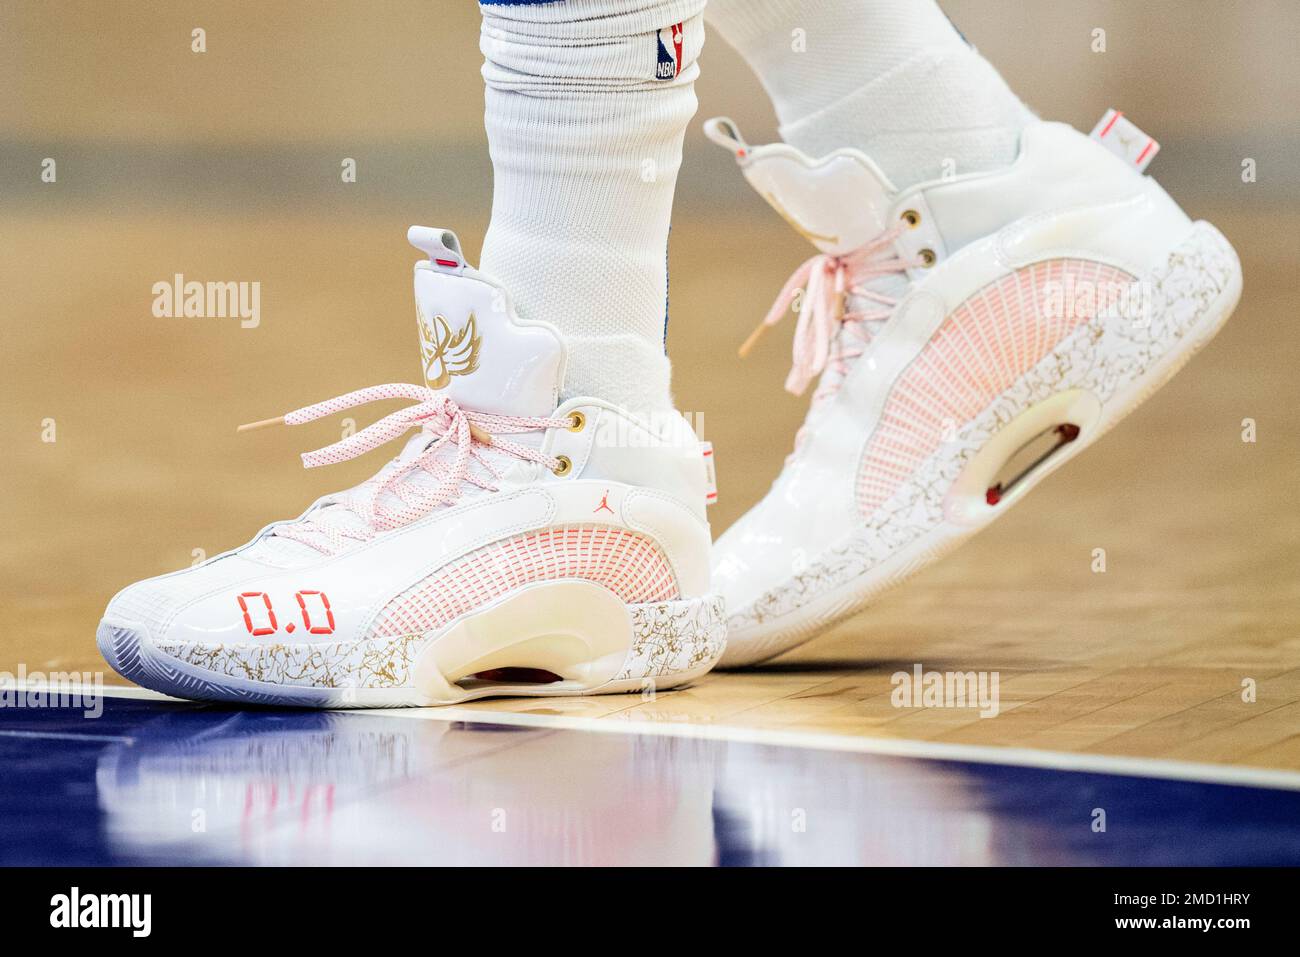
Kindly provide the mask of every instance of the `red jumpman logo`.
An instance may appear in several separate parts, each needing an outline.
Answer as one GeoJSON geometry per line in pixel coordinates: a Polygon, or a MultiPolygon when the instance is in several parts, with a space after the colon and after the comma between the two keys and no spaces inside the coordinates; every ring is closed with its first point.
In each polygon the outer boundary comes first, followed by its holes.
{"type": "Polygon", "coordinates": [[[614,511],[609,505],[607,500],[608,498],[608,490],[606,490],[602,498],[600,503],[593,513],[599,513],[602,509],[608,511],[613,515],[614,511]]]}

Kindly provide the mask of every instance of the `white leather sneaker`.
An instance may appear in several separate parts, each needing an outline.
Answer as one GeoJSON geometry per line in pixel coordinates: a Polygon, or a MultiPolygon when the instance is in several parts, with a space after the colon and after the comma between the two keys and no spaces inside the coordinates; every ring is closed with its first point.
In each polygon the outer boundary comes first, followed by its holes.
{"type": "Polygon", "coordinates": [[[426,385],[394,384],[364,389],[257,424],[302,423],[373,400],[404,398],[414,403],[303,459],[308,468],[349,459],[416,429],[399,455],[361,486],[320,499],[298,518],[270,525],[244,546],[188,569],[132,585],[112,599],[97,633],[101,653],[122,676],[158,691],[186,698],[328,707],[445,704],[491,695],[566,695],[670,688],[701,676],[718,660],[725,642],[724,606],[709,588],[710,533],[704,510],[710,482],[700,442],[681,415],[639,416],[592,397],[560,401],[565,349],[554,327],[516,317],[504,290],[466,264],[454,233],[413,226],[408,239],[430,257],[414,268],[426,385]]]}
{"type": "Polygon", "coordinates": [[[1152,140],[1112,110],[1090,137],[1059,123],[1036,123],[1025,130],[1017,162],[998,172],[961,175],[896,191],[868,156],[848,148],[814,160],[785,144],[750,147],[726,118],[708,121],[707,134],[734,154],[745,176],[764,198],[820,251],[792,276],[760,330],[777,323],[797,304],[793,368],[785,386],[796,394],[819,378],[810,411],[784,469],[764,499],[714,544],[714,581],[727,599],[729,636],[722,666],[746,665],[779,654],[861,608],[880,592],[923,567],[1002,514],[1047,475],[1084,449],[1171,377],[1223,324],[1239,300],[1241,269],[1232,247],[1211,224],[1191,221],[1143,169],[1157,148],[1152,140]]]}

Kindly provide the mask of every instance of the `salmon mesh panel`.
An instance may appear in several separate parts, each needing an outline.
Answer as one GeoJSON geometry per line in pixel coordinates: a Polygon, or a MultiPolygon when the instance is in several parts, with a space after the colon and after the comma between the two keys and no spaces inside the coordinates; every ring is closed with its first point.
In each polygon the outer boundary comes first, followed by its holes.
{"type": "Polygon", "coordinates": [[[431,631],[521,586],[540,581],[581,579],[603,585],[627,603],[657,602],[680,597],[675,576],[660,548],[645,536],[625,529],[594,525],[574,525],[542,529],[487,545],[442,567],[392,600],[381,612],[371,630],[371,637],[390,637],[431,631]]]}
{"type": "Polygon", "coordinates": [[[1062,258],[1032,264],[984,287],[947,316],[935,334],[894,385],[863,456],[855,487],[860,514],[868,518],[929,456],[1043,358],[1065,336],[1109,306],[1123,306],[1137,289],[1134,275],[1094,261],[1062,258]],[[1091,305],[1085,294],[1092,289],[1091,305]]]}

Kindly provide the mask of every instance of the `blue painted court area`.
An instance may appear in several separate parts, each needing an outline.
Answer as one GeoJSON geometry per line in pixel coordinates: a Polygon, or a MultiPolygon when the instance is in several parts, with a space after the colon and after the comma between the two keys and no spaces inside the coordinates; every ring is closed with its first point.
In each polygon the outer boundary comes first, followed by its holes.
{"type": "Polygon", "coordinates": [[[518,727],[363,714],[241,710],[109,697],[99,718],[88,719],[77,709],[0,709],[0,862],[9,865],[185,864],[1094,864],[1207,865],[1300,863],[1300,791],[910,758],[691,738],[518,727]],[[1105,831],[1094,829],[1104,811],[1105,831]]]}

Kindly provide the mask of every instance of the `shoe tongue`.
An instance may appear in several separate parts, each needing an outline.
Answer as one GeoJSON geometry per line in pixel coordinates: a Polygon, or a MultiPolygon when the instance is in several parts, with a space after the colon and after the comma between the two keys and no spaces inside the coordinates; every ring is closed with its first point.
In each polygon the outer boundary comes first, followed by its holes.
{"type": "Polygon", "coordinates": [[[897,191],[879,167],[866,155],[851,149],[839,149],[818,160],[785,143],[755,146],[745,143],[733,121],[718,117],[705,123],[705,133],[714,141],[733,152],[746,180],[796,231],[824,253],[836,255],[852,252],[883,232],[889,225],[890,205],[897,191]]]}
{"type": "Polygon", "coordinates": [[[547,323],[522,321],[516,314],[506,292],[498,284],[466,264],[456,235],[447,229],[413,226],[408,232],[408,241],[430,257],[415,264],[414,281],[423,375],[428,387],[446,391],[459,405],[468,410],[519,416],[549,416],[558,404],[564,369],[564,349],[557,330],[547,323]]]}
{"type": "Polygon", "coordinates": [[[768,147],[774,152],[756,157],[743,168],[744,175],[764,199],[799,233],[824,253],[835,255],[845,254],[861,247],[884,231],[894,189],[865,156],[839,152],[813,165],[801,154],[786,146],[768,147]]]}
{"type": "MultiPolygon", "coordinates": [[[[444,391],[464,410],[524,417],[547,417],[557,406],[564,373],[565,351],[557,330],[544,322],[525,322],[517,316],[504,289],[466,264],[456,234],[446,229],[411,226],[407,240],[430,257],[415,264],[414,283],[423,372],[426,386],[444,391]]],[[[312,545],[272,534],[253,545],[248,556],[275,564],[295,564],[318,558],[328,539],[321,533],[312,545]]],[[[310,518],[315,525],[365,533],[366,524],[352,507],[352,496],[369,494],[369,482],[335,496],[336,502],[317,509],[310,518]]],[[[384,476],[423,454],[436,437],[422,430],[408,437],[399,454],[370,482],[382,481],[384,476]]],[[[404,474],[401,485],[416,492],[430,492],[439,485],[443,477],[420,467],[404,474]]],[[[493,449],[479,447],[479,454],[504,474],[516,460],[493,449]]],[[[456,455],[455,442],[444,445],[436,460],[449,467],[456,455]]],[[[523,444],[541,443],[541,433],[526,432],[509,436],[513,441],[523,444]]],[[[379,504],[395,509],[403,504],[393,491],[382,492],[379,504]]],[[[470,469],[482,478],[491,478],[479,462],[471,462],[470,469]]],[[[466,494],[475,487],[466,482],[466,494]]]]}
{"type": "MultiPolygon", "coordinates": [[[[859,249],[894,225],[891,209],[898,192],[875,162],[859,151],[841,148],[818,160],[785,143],[757,146],[746,143],[735,123],[724,116],[707,120],[703,127],[707,137],[733,154],[747,181],[796,231],[826,255],[844,255],[859,249]]],[[[887,273],[872,278],[862,286],[880,296],[902,298],[910,282],[904,273],[887,273]]],[[[817,394],[827,396],[848,373],[848,368],[837,362],[829,362],[818,383],[817,394]]],[[[845,322],[836,330],[831,348],[834,353],[863,343],[859,331],[845,322]]],[[[849,312],[874,312],[881,307],[873,297],[848,295],[844,305],[849,312]]],[[[819,403],[814,399],[814,414],[819,403]]]]}
{"type": "MultiPolygon", "coordinates": [[[[435,437],[422,430],[410,436],[397,456],[383,467],[375,476],[360,485],[331,497],[336,501],[316,509],[310,516],[311,523],[319,529],[310,535],[311,543],[273,535],[258,541],[247,551],[247,557],[286,567],[318,559],[322,553],[329,553],[329,539],[322,529],[331,527],[340,532],[364,535],[371,531],[354,507],[354,496],[371,494],[372,483],[383,481],[396,468],[423,454],[435,437]]],[[[400,481],[404,488],[417,493],[431,493],[443,480],[444,476],[422,468],[416,468],[407,472],[400,481]]],[[[480,448],[479,454],[491,461],[500,474],[506,474],[516,461],[496,450],[480,448]]],[[[390,490],[380,493],[378,504],[391,510],[401,509],[403,503],[400,497],[390,490]]],[[[437,462],[449,468],[456,454],[455,445],[447,444],[438,455],[437,462]]],[[[484,479],[492,478],[480,463],[471,460],[470,472],[484,479]]],[[[460,494],[476,494],[476,486],[465,482],[460,494]]]]}
{"type": "MultiPolygon", "coordinates": [[[[738,164],[749,183],[799,233],[825,254],[840,255],[857,250],[893,225],[890,210],[896,190],[871,158],[855,150],[840,149],[817,161],[785,143],[754,147],[742,142],[733,124],[712,130],[711,137],[722,142],[734,139],[738,164]]],[[[874,278],[864,286],[877,294],[899,298],[906,292],[909,280],[903,273],[887,273],[874,278]]],[[[850,311],[877,310],[879,306],[868,297],[848,296],[845,305],[850,311]]],[[[855,333],[843,325],[836,333],[835,349],[846,345],[855,333]]],[[[819,386],[841,379],[841,374],[829,368],[819,386]]]]}

